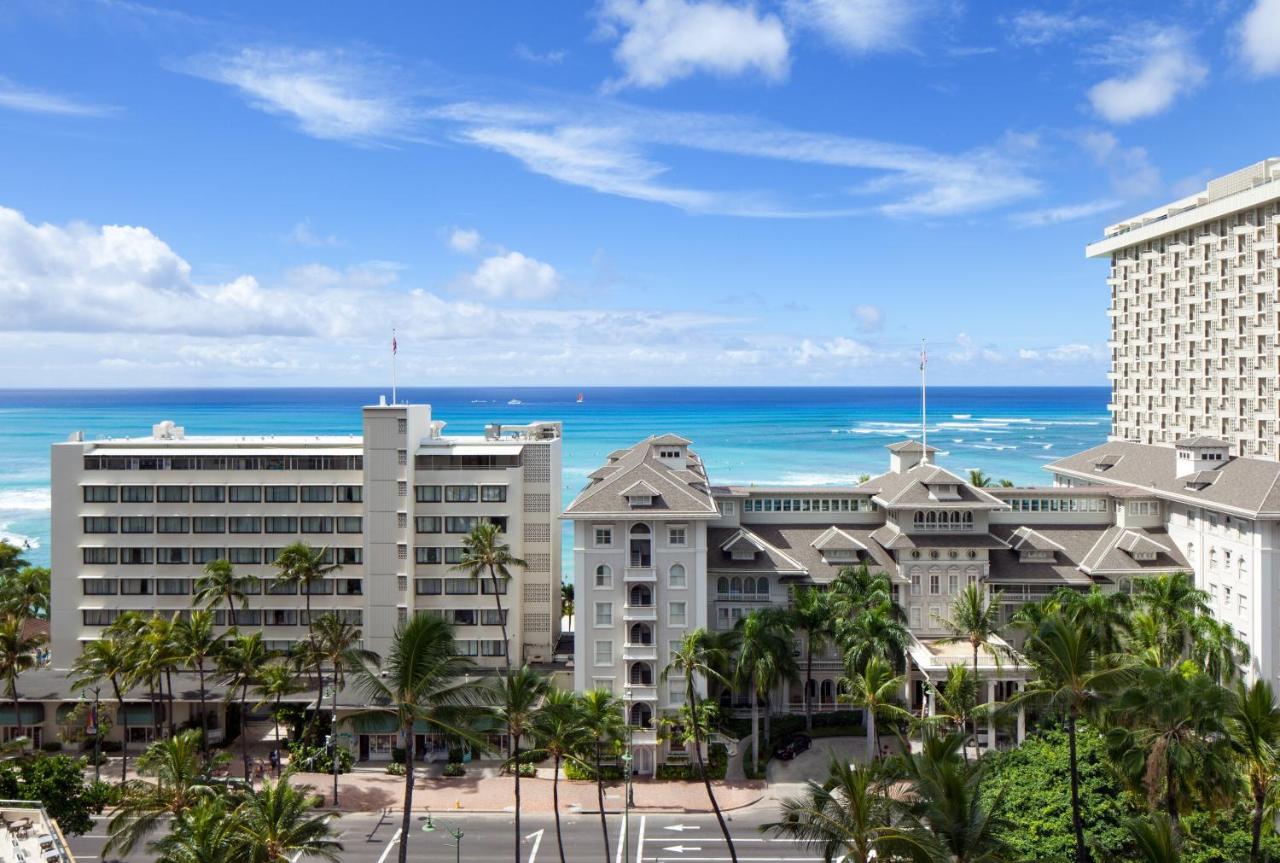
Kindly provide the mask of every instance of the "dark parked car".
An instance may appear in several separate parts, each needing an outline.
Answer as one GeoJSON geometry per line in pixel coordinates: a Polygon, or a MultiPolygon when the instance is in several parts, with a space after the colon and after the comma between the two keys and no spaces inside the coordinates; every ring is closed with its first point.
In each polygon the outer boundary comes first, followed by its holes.
{"type": "Polygon", "coordinates": [[[811,738],[804,734],[794,734],[782,741],[775,749],[775,757],[781,760],[789,760],[811,748],[811,738]]]}

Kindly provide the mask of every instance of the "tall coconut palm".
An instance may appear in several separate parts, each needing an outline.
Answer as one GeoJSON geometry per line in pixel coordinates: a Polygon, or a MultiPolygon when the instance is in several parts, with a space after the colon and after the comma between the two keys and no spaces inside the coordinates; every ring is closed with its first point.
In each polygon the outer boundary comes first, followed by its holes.
{"type": "Polygon", "coordinates": [[[1016,704],[1037,703],[1064,715],[1069,745],[1070,792],[1076,863],[1089,863],[1090,855],[1084,832],[1084,819],[1081,807],[1079,765],[1077,751],[1077,727],[1080,719],[1096,708],[1128,678],[1130,673],[1127,669],[1109,664],[1107,655],[1101,649],[1102,642],[1095,627],[1057,612],[1045,617],[1027,643],[1027,653],[1037,674],[1014,700],[1016,704]]]}
{"type": "Polygon", "coordinates": [[[867,760],[869,764],[879,757],[880,747],[878,719],[896,720],[909,719],[910,713],[895,702],[906,678],[894,674],[891,666],[881,657],[871,657],[859,671],[849,672],[841,681],[842,688],[846,691],[854,705],[862,708],[867,718],[867,760]]]}
{"type": "Polygon", "coordinates": [[[206,665],[211,659],[216,660],[222,642],[214,632],[213,613],[208,610],[192,610],[186,619],[179,618],[173,629],[174,647],[178,658],[187,666],[196,670],[198,678],[202,736],[201,750],[207,752],[208,747],[208,725],[205,681],[206,665]]]}
{"type": "Polygon", "coordinates": [[[836,622],[836,637],[844,655],[846,666],[859,670],[871,659],[877,657],[885,660],[894,669],[900,671],[905,669],[905,658],[912,639],[900,606],[890,598],[865,607],[851,618],[838,618],[836,622]]]}
{"type": "Polygon", "coordinates": [[[315,621],[312,612],[311,596],[315,586],[322,583],[327,576],[340,569],[340,565],[325,562],[330,553],[324,548],[315,548],[304,542],[295,542],[282,549],[273,564],[277,571],[276,583],[300,590],[303,594],[308,628],[308,651],[303,655],[310,659],[315,675],[317,689],[316,710],[312,717],[311,726],[315,726],[323,699],[323,689],[324,685],[322,668],[316,665],[320,657],[316,650],[315,621]]]}
{"type": "Polygon", "coordinates": [[[143,636],[142,648],[147,652],[147,665],[154,670],[160,685],[161,692],[166,702],[166,716],[169,736],[175,735],[175,699],[172,682],[172,673],[182,658],[179,653],[175,632],[175,621],[178,616],[176,611],[172,618],[159,613],[153,614],[148,620],[143,636]]]}
{"type": "Polygon", "coordinates": [[[162,735],[161,725],[163,712],[157,693],[159,675],[155,652],[150,649],[146,639],[150,616],[135,610],[126,610],[119,614],[115,621],[108,626],[104,634],[120,641],[127,654],[129,667],[129,688],[138,683],[146,686],[151,713],[151,725],[154,738],[159,739],[162,735]]]}
{"type": "Polygon", "coordinates": [[[488,576],[493,594],[503,638],[505,670],[509,676],[511,671],[510,644],[507,631],[506,618],[502,605],[501,596],[512,576],[512,569],[524,569],[527,565],[525,561],[513,555],[509,547],[500,541],[501,532],[497,523],[482,521],[474,526],[464,540],[462,560],[452,569],[468,573],[473,579],[488,576]]]}
{"type": "Polygon", "coordinates": [[[732,681],[736,689],[746,687],[750,693],[752,709],[752,729],[753,771],[759,773],[759,710],[761,699],[766,701],[766,738],[771,707],[769,700],[774,686],[781,681],[795,676],[797,668],[793,655],[793,633],[787,613],[779,608],[754,609],[740,620],[735,628],[738,639],[735,668],[732,681]]]}
{"type": "Polygon", "coordinates": [[[475,668],[470,660],[457,654],[452,626],[437,617],[419,613],[400,625],[393,636],[391,649],[381,669],[365,666],[353,672],[353,682],[367,704],[376,705],[353,715],[351,720],[357,729],[391,716],[403,740],[405,779],[402,806],[401,838],[398,853],[399,863],[406,863],[412,826],[411,819],[414,778],[414,728],[420,724],[427,732],[440,732],[457,739],[477,741],[470,722],[480,701],[477,683],[467,677],[475,668]]]}
{"type": "Polygon", "coordinates": [[[220,796],[214,796],[202,800],[174,821],[169,832],[145,847],[155,857],[156,863],[241,863],[245,855],[245,844],[239,835],[239,822],[227,799],[220,796]]]}
{"type": "Polygon", "coordinates": [[[247,697],[249,688],[257,683],[263,668],[267,667],[275,654],[267,649],[260,632],[249,634],[237,634],[229,640],[219,658],[219,670],[228,686],[227,699],[233,699],[238,691],[240,737],[245,780],[250,782],[250,759],[248,753],[247,728],[247,697]]]}
{"type": "Polygon", "coordinates": [[[0,586],[0,602],[5,613],[24,620],[33,618],[47,619],[49,615],[51,570],[46,567],[24,566],[5,574],[0,586]]]}
{"type": "Polygon", "coordinates": [[[238,838],[246,847],[245,863],[282,863],[314,858],[339,863],[343,846],[334,836],[329,815],[316,815],[311,812],[321,802],[317,795],[292,787],[287,776],[275,783],[265,779],[260,789],[250,789],[235,812],[238,838]]]}
{"type": "Polygon", "coordinates": [[[1196,618],[1193,624],[1191,658],[1206,675],[1220,685],[1228,685],[1239,677],[1242,666],[1247,665],[1250,655],[1248,643],[1237,636],[1233,627],[1229,624],[1207,615],[1203,615],[1196,618]]]}
{"type": "Polygon", "coordinates": [[[35,651],[45,640],[43,635],[31,636],[24,635],[24,620],[13,617],[0,617],[0,676],[5,682],[5,693],[13,705],[18,736],[23,736],[23,724],[21,716],[18,689],[18,678],[21,673],[35,666],[35,651]]]}
{"type": "Polygon", "coordinates": [[[235,622],[235,606],[238,601],[242,609],[247,606],[247,594],[254,587],[255,577],[238,574],[229,560],[219,559],[206,563],[201,576],[195,581],[193,599],[194,603],[211,610],[221,603],[226,607],[226,626],[232,626],[235,622]]]}
{"type": "Polygon", "coordinates": [[[803,686],[806,731],[812,731],[812,716],[811,693],[813,686],[812,666],[815,653],[825,650],[834,634],[834,618],[830,593],[825,590],[811,586],[798,586],[791,589],[791,601],[787,612],[793,629],[804,632],[805,644],[805,668],[803,686]]]}
{"type": "Polygon", "coordinates": [[[132,656],[123,642],[109,636],[85,644],[72,667],[72,673],[75,677],[73,685],[82,689],[105,681],[110,684],[121,714],[123,737],[121,771],[121,783],[126,780],[128,762],[129,712],[123,696],[131,684],[132,656]]]}
{"type": "Polygon", "coordinates": [[[990,487],[993,483],[992,478],[984,473],[981,469],[970,469],[969,474],[969,485],[980,488],[990,487]]]}
{"type": "MultiPolygon", "coordinates": [[[[928,682],[932,704],[931,715],[918,721],[917,726],[934,729],[936,733],[949,733],[958,732],[964,735],[965,744],[960,747],[964,760],[968,761],[969,726],[978,716],[977,683],[968,667],[961,663],[948,664],[946,677],[941,686],[928,682]]],[[[980,752],[975,751],[975,757],[980,757],[980,752]]]]}
{"type": "MultiPolygon", "coordinates": [[[[361,629],[330,611],[321,615],[314,623],[316,658],[317,668],[327,665],[332,674],[332,715],[336,718],[339,692],[345,684],[347,672],[359,670],[369,664],[377,664],[380,659],[376,653],[364,648],[361,629]]],[[[333,774],[333,805],[337,807],[339,773],[335,763],[333,774]]],[[[336,723],[332,730],[333,758],[337,762],[337,730],[336,723]]],[[[321,706],[317,702],[317,712],[321,706]]]]}
{"type": "MultiPolygon", "coordinates": [[[[972,650],[972,669],[975,685],[980,687],[979,662],[979,652],[984,649],[998,665],[1006,650],[1004,643],[999,639],[1001,591],[997,591],[989,596],[977,583],[969,583],[960,593],[953,602],[949,616],[937,618],[937,623],[948,631],[948,635],[939,640],[944,643],[967,643],[972,650]]],[[[977,729],[975,720],[972,732],[977,746],[977,729]]],[[[994,745],[994,741],[989,741],[989,745],[994,745]]]]}
{"type": "MultiPolygon", "coordinates": [[[[254,706],[260,708],[269,704],[273,708],[272,713],[275,725],[276,748],[279,752],[283,744],[280,729],[283,698],[306,690],[290,662],[286,660],[273,662],[260,670],[254,693],[260,699],[254,706]]],[[[277,761],[277,779],[279,776],[279,762],[277,761]]]]}
{"type": "Polygon", "coordinates": [[[586,744],[594,767],[597,790],[598,803],[606,860],[611,860],[605,802],[602,751],[617,752],[624,737],[625,727],[622,702],[607,689],[592,689],[581,696],[581,710],[583,722],[590,734],[586,744]]]}
{"type": "Polygon", "coordinates": [[[224,752],[209,760],[202,755],[200,734],[195,729],[153,743],[139,758],[137,764],[139,775],[147,778],[130,781],[123,786],[121,802],[114,810],[107,827],[109,836],[104,853],[117,852],[125,857],[144,839],[170,819],[179,819],[190,809],[218,793],[210,780],[213,768],[226,761],[227,757],[224,752]]]}
{"type": "Polygon", "coordinates": [[[550,757],[553,761],[553,806],[560,863],[566,863],[561,825],[558,789],[562,764],[567,760],[579,761],[578,756],[592,733],[585,721],[579,698],[576,693],[558,689],[552,689],[547,692],[544,702],[533,719],[532,730],[536,746],[534,752],[539,761],[550,757]]]}
{"type": "Polygon", "coordinates": [[[1189,656],[1194,636],[1197,618],[1211,616],[1208,593],[1195,587],[1193,578],[1185,572],[1146,577],[1135,581],[1134,599],[1136,604],[1150,615],[1162,650],[1170,662],[1189,656]]]}
{"type": "Polygon", "coordinates": [[[515,861],[520,861],[521,823],[521,779],[520,770],[521,740],[532,732],[533,723],[542,702],[549,690],[549,681],[544,677],[526,666],[502,677],[489,679],[486,694],[496,724],[508,735],[508,760],[514,776],[515,812],[515,861]]]}
{"type": "Polygon", "coordinates": [[[702,735],[699,718],[699,679],[706,685],[714,681],[726,686],[729,682],[719,670],[727,664],[728,653],[721,641],[704,629],[700,628],[686,634],[677,647],[673,648],[670,658],[661,675],[665,682],[672,676],[683,677],[685,684],[685,700],[691,719],[693,748],[700,776],[729,850],[732,863],[737,863],[736,849],[713,791],[707,772],[701,747],[702,735]]]}
{"type": "Polygon", "coordinates": [[[1250,863],[1261,863],[1260,843],[1266,805],[1268,798],[1280,784],[1280,709],[1276,705],[1273,689],[1268,682],[1259,680],[1249,687],[1242,681],[1238,682],[1234,691],[1227,723],[1227,727],[1233,748],[1244,769],[1253,806],[1250,863]]]}

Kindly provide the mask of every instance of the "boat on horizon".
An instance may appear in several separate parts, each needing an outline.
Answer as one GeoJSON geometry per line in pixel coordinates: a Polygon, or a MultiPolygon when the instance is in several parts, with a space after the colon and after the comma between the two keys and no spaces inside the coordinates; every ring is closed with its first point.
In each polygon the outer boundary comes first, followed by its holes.
{"type": "Polygon", "coordinates": [[[584,402],[584,394],[581,392],[579,392],[576,399],[576,403],[580,404],[584,402]]]}
{"type": "Polygon", "coordinates": [[[509,405],[520,405],[524,403],[521,400],[512,398],[506,403],[509,405]]]}

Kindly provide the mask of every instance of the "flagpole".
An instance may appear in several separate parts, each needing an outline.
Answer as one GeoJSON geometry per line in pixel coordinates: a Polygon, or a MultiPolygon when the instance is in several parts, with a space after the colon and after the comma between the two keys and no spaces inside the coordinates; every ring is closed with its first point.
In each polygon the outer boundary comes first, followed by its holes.
{"type": "Polygon", "coordinates": [[[397,404],[396,369],[396,357],[397,351],[396,332],[393,327],[393,332],[391,358],[392,405],[397,404]]]}
{"type": "Polygon", "coordinates": [[[928,463],[927,426],[927,398],[926,375],[927,353],[925,340],[922,339],[920,370],[921,374],[921,409],[922,431],[922,463],[928,463]]]}

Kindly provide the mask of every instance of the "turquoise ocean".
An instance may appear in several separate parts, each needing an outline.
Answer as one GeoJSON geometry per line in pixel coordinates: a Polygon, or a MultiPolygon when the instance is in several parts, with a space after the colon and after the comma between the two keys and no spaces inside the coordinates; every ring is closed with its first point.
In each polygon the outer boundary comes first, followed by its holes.
{"type": "MultiPolygon", "coordinates": [[[[887,466],[886,444],[921,433],[920,392],[914,388],[597,388],[580,391],[567,388],[400,388],[399,399],[432,404],[434,418],[447,421],[446,432],[479,433],[487,422],[524,423],[535,419],[564,422],[564,500],[567,505],[608,452],[655,433],[675,432],[693,440],[715,483],[806,485],[851,483],[862,473],[881,473],[887,466]]],[[[149,435],[153,423],[169,418],[193,434],[359,434],[362,405],[377,402],[378,389],[151,389],[143,390],[0,390],[0,535],[27,546],[31,562],[47,565],[49,528],[49,445],[81,430],[87,438],[149,435]]],[[[1109,427],[1107,387],[1050,388],[947,387],[928,390],[928,442],[940,448],[939,463],[960,473],[976,467],[995,478],[1028,484],[1048,482],[1045,463],[1104,441],[1109,427]]],[[[566,535],[566,578],[572,565],[571,546],[566,535]]]]}

